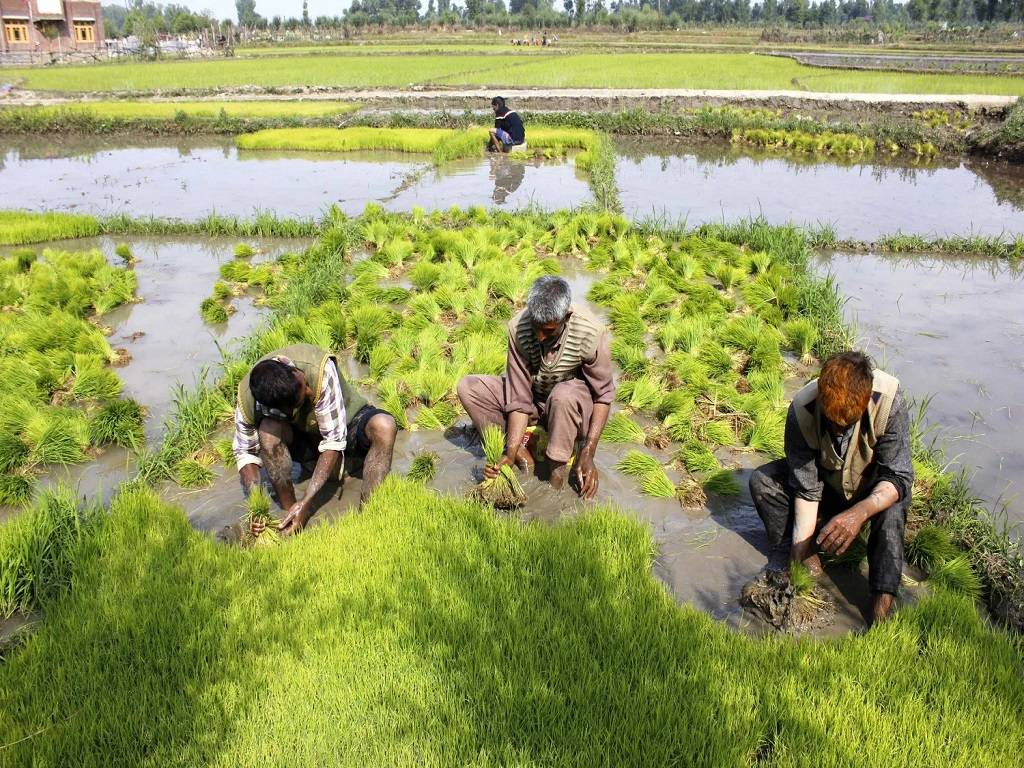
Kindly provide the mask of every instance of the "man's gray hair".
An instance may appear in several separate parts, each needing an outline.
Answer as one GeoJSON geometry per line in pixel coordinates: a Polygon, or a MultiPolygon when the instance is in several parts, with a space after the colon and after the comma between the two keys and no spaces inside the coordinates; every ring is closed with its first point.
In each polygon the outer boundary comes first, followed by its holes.
{"type": "Polygon", "coordinates": [[[546,324],[564,321],[570,310],[571,304],[571,288],[566,280],[558,276],[545,275],[537,279],[530,289],[527,299],[527,310],[532,321],[538,324],[546,324]]]}

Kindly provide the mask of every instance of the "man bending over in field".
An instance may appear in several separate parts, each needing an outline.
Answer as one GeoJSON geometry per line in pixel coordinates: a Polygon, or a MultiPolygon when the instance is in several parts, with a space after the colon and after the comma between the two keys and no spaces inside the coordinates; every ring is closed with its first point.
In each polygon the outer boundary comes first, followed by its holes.
{"type": "MultiPolygon", "coordinates": [[[[507,433],[506,453],[500,464],[532,470],[533,460],[525,440],[528,425],[538,422],[546,427],[549,437],[546,455],[551,468],[550,482],[556,489],[563,486],[568,474],[567,463],[576,451],[573,479],[581,497],[592,500],[598,489],[598,471],[594,465],[594,457],[615,393],[608,331],[591,313],[572,305],[569,284],[561,277],[543,276],[530,289],[526,308],[510,320],[506,375],[502,376],[470,375],[459,381],[458,396],[480,434],[489,423],[501,426],[507,433]]],[[[501,467],[486,467],[485,477],[495,477],[501,467]]]]}
{"type": "MultiPolygon", "coordinates": [[[[370,405],[341,375],[334,354],[309,344],[295,344],[261,358],[238,386],[233,451],[245,496],[260,482],[260,468],[265,469],[285,515],[278,528],[285,535],[300,531],[312,516],[316,497],[329,480],[340,479],[344,466],[344,451],[363,457],[361,503],[365,502],[390,470],[397,429],[393,416],[370,405]],[[292,461],[305,462],[314,456],[318,458],[304,497],[297,502],[292,477],[292,461]]],[[[263,525],[255,522],[252,533],[259,535],[263,525]]]]}
{"type": "Polygon", "coordinates": [[[518,148],[525,148],[526,141],[524,125],[517,113],[508,108],[503,97],[497,96],[492,99],[491,104],[495,117],[494,127],[490,132],[490,139],[489,150],[499,152],[508,152],[518,148]]]}
{"type": "Polygon", "coordinates": [[[790,406],[785,429],[785,458],[762,466],[751,475],[750,490],[758,513],[765,524],[774,560],[768,567],[778,568],[788,546],[790,561],[803,562],[815,576],[822,572],[817,550],[841,556],[855,541],[866,524],[870,529],[867,545],[870,585],[873,595],[872,622],[887,619],[900,584],[904,559],[904,532],[913,479],[908,409],[895,378],[873,367],[869,357],[859,352],[843,352],[824,362],[819,378],[798,391],[790,406]]]}

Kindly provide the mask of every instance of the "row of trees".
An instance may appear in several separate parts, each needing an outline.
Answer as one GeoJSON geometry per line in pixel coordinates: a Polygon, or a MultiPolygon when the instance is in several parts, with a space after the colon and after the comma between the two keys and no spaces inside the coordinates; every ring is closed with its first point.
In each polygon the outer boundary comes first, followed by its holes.
{"type": "MultiPolygon", "coordinates": [[[[427,0],[425,9],[419,0],[354,0],[342,16],[309,17],[307,0],[302,0],[300,16],[264,18],[256,11],[256,0],[236,0],[237,23],[244,29],[277,32],[294,32],[304,30],[337,30],[372,26],[461,25],[535,29],[541,27],[595,26],[629,30],[650,29],[670,29],[692,24],[757,24],[767,26],[826,27],[866,21],[875,26],[902,26],[935,22],[961,26],[982,23],[1024,21],[1024,0],[863,0],[761,0],[755,3],[750,0],[506,0],[461,0],[457,6],[450,0],[427,0]]],[[[219,23],[206,13],[194,13],[184,6],[132,0],[131,6],[104,5],[104,22],[110,36],[140,35],[140,31],[181,34],[231,25],[231,19],[219,23]]]]}

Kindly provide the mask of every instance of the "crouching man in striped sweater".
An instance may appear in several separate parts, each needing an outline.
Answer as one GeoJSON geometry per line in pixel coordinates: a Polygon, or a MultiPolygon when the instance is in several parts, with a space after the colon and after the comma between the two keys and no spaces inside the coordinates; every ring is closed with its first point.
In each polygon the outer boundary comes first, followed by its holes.
{"type": "MultiPolygon", "coordinates": [[[[615,395],[608,331],[590,312],[572,304],[570,285],[561,277],[545,276],[534,282],[528,295],[526,308],[510,320],[507,368],[504,376],[468,375],[458,383],[458,396],[480,434],[489,423],[502,427],[507,434],[506,452],[500,463],[532,472],[534,461],[526,444],[528,426],[539,423],[547,429],[549,440],[546,452],[552,485],[560,489],[568,478],[582,497],[591,500],[598,492],[599,474],[593,459],[615,395]],[[568,462],[575,452],[576,459],[569,479],[568,462]]],[[[486,467],[485,477],[494,477],[501,467],[486,467]]]]}
{"type": "MultiPolygon", "coordinates": [[[[271,353],[260,359],[238,386],[233,449],[244,494],[261,481],[261,466],[266,472],[285,514],[278,528],[284,536],[302,530],[315,510],[313,504],[327,482],[342,477],[345,451],[363,458],[361,504],[390,472],[397,427],[393,416],[373,406],[341,376],[335,355],[311,344],[296,344],[271,353]],[[297,501],[292,476],[293,461],[303,463],[316,458],[316,465],[303,499],[297,501]]],[[[263,524],[253,523],[253,534],[259,535],[263,524]]]]}

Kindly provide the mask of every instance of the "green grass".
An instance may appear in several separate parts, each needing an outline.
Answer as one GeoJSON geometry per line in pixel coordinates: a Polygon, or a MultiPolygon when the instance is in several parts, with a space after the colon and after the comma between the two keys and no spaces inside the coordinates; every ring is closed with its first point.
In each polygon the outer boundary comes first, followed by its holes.
{"type": "Polygon", "coordinates": [[[515,66],[509,66],[505,57],[424,55],[406,56],[281,56],[258,59],[89,65],[66,69],[13,69],[5,77],[32,89],[81,92],[207,89],[249,85],[268,87],[290,85],[405,88],[416,85],[654,88],[761,89],[941,94],[1024,94],[1024,81],[1020,77],[859,71],[806,67],[788,59],[740,54],[694,53],[625,53],[612,55],[606,52],[556,56],[539,56],[516,60],[515,66]]]}
{"type": "Polygon", "coordinates": [[[391,478],[362,511],[271,548],[253,551],[226,547],[192,530],[182,513],[141,489],[123,491],[75,562],[73,591],[48,603],[45,622],[0,667],[0,739],[10,764],[311,765],[597,765],[846,765],[1011,765],[1022,747],[1024,690],[1018,672],[1024,662],[1020,640],[985,627],[968,601],[941,593],[864,635],[823,642],[747,638],[693,609],[679,606],[650,574],[653,543],[645,526],[600,507],[562,524],[525,526],[477,504],[434,495],[418,485],[391,478]],[[302,723],[282,737],[282,723],[302,723]]]}
{"type": "Polygon", "coordinates": [[[100,229],[97,221],[93,216],[61,213],[36,213],[8,210],[0,210],[0,245],[18,245],[57,240],[97,236],[100,229]]]}
{"type": "Polygon", "coordinates": [[[325,117],[347,114],[359,109],[359,105],[348,102],[334,101],[165,101],[161,102],[153,101],[118,100],[114,101],[88,101],[51,107],[11,108],[0,107],[0,109],[34,109],[41,116],[53,119],[62,117],[62,113],[86,113],[101,119],[138,120],[172,119],[180,115],[195,117],[217,118],[223,114],[230,117],[271,118],[296,117],[325,117]]]}
{"type": "MultiPolygon", "coordinates": [[[[273,129],[237,136],[236,143],[240,149],[255,150],[291,150],[337,152],[368,150],[381,150],[429,154],[434,152],[442,142],[455,136],[455,131],[444,129],[380,129],[361,127],[342,129],[318,128],[273,129]]],[[[481,137],[479,151],[483,151],[485,137],[481,137]]]]}

